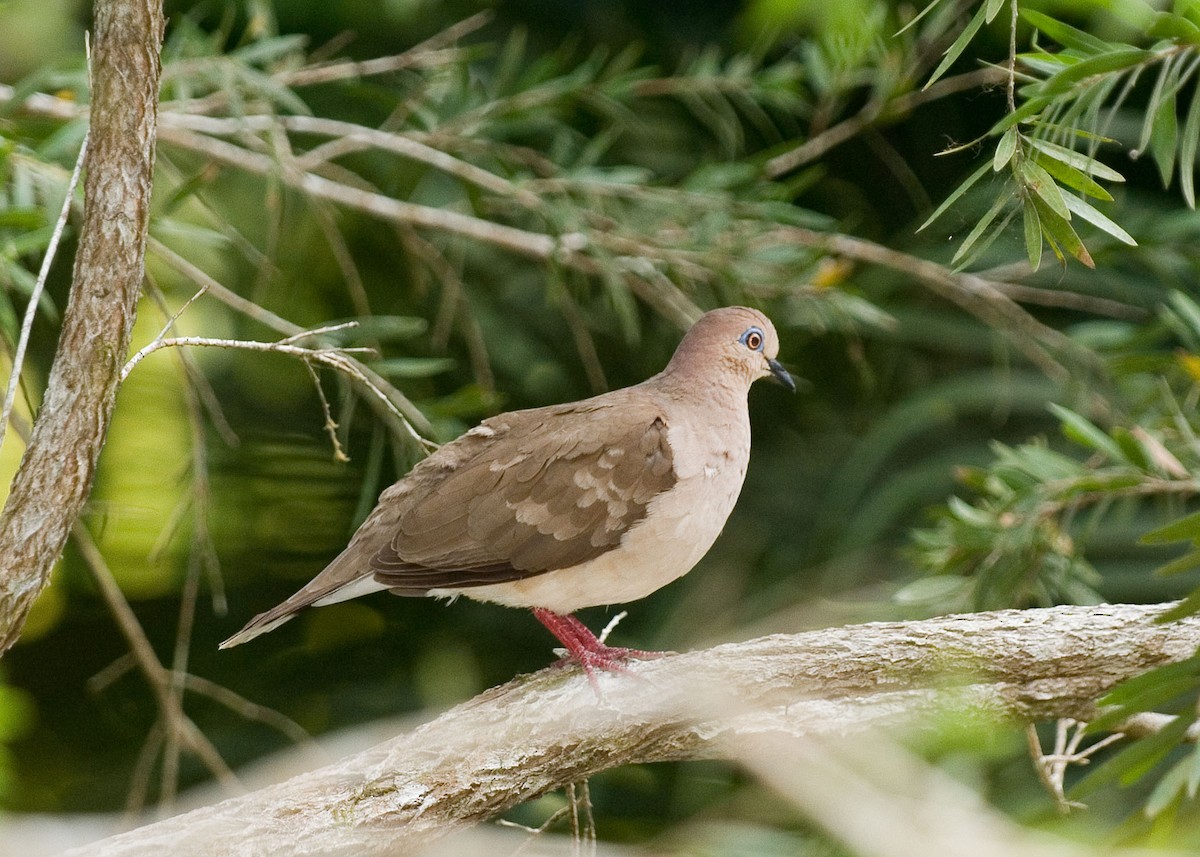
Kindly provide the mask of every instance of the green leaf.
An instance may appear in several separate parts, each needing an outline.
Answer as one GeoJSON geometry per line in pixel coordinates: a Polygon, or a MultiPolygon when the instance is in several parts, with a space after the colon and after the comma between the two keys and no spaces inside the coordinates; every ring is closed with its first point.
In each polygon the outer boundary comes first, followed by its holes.
{"type": "Polygon", "coordinates": [[[1072,790],[1072,796],[1082,796],[1095,791],[1100,786],[1116,781],[1129,786],[1147,773],[1181,742],[1191,724],[1195,719],[1195,711],[1178,716],[1159,732],[1133,742],[1110,759],[1079,783],[1076,789],[1072,790]]]}
{"type": "Polygon", "coordinates": [[[1046,96],[1037,96],[1029,98],[1014,111],[1008,113],[989,130],[988,135],[996,135],[1035,116],[1045,107],[1053,103],[1053,98],[1046,96]]]}
{"type": "Polygon", "coordinates": [[[1137,246],[1137,242],[1122,228],[1087,202],[1070,193],[1063,193],[1062,197],[1068,208],[1082,219],[1129,246],[1137,246]]]}
{"type": "Polygon", "coordinates": [[[1164,12],[1160,12],[1147,30],[1146,35],[1154,39],[1165,39],[1180,40],[1195,45],[1200,43],[1200,28],[1195,23],[1180,15],[1164,12]]]}
{"type": "Polygon", "coordinates": [[[1178,123],[1176,111],[1176,99],[1174,90],[1163,97],[1155,113],[1150,135],[1150,149],[1158,168],[1164,186],[1168,185],[1173,174],[1178,138],[1178,123]]]}
{"type": "Polygon", "coordinates": [[[1102,53],[1112,49],[1110,44],[1090,34],[1031,9],[1021,8],[1019,12],[1021,18],[1040,31],[1061,45],[1089,55],[1102,53]]]}
{"type": "Polygon", "coordinates": [[[1154,787],[1146,801],[1143,812],[1150,818],[1156,817],[1177,800],[1185,791],[1197,757],[1197,747],[1189,755],[1175,763],[1154,787]]]}
{"type": "Polygon", "coordinates": [[[988,5],[982,5],[965,28],[947,50],[943,59],[922,89],[927,89],[940,78],[959,57],[982,26],[987,15],[988,5]]]}
{"type": "Polygon", "coordinates": [[[452,369],[456,364],[455,359],[438,357],[428,358],[395,358],[371,362],[370,367],[379,374],[389,378],[416,378],[432,376],[452,369]]]}
{"type": "Polygon", "coordinates": [[[948,511],[956,518],[964,523],[981,528],[991,528],[995,526],[995,520],[992,515],[971,505],[957,496],[952,495],[947,502],[948,511]]]}
{"type": "Polygon", "coordinates": [[[1042,234],[1040,222],[1036,206],[1030,203],[1022,205],[1023,211],[1024,231],[1025,243],[1029,262],[1032,270],[1037,272],[1042,254],[1042,234]]]}
{"type": "Polygon", "coordinates": [[[301,34],[276,36],[260,39],[238,48],[229,53],[229,57],[235,57],[246,64],[262,65],[279,59],[291,54],[299,54],[305,47],[308,41],[308,36],[301,34]]]}
{"type": "Polygon", "coordinates": [[[1034,157],[1034,161],[1058,181],[1064,185],[1105,201],[1112,201],[1112,197],[1104,188],[1082,172],[1061,162],[1038,153],[1034,157]]]}
{"type": "Polygon", "coordinates": [[[340,345],[370,345],[377,342],[387,343],[410,340],[423,334],[428,326],[428,322],[421,317],[407,316],[375,315],[355,318],[356,326],[341,329],[322,336],[327,339],[340,345]]]}
{"type": "Polygon", "coordinates": [[[1122,449],[1125,459],[1142,471],[1147,471],[1153,468],[1152,458],[1141,441],[1123,426],[1115,426],[1110,433],[1114,440],[1122,449]]]}
{"type": "Polygon", "coordinates": [[[1180,162],[1180,184],[1185,201],[1190,208],[1195,209],[1194,171],[1197,152],[1197,146],[1200,141],[1200,83],[1194,87],[1184,126],[1179,154],[1180,162]]]}
{"type": "Polygon", "coordinates": [[[1083,446],[1103,454],[1115,463],[1127,463],[1124,454],[1117,443],[1106,433],[1082,416],[1058,404],[1050,403],[1047,408],[1061,421],[1063,434],[1069,439],[1083,446]]]}
{"type": "Polygon", "coordinates": [[[1173,543],[1186,540],[1190,540],[1200,544],[1200,511],[1186,516],[1145,534],[1141,537],[1140,543],[1148,545],[1173,543]]]}
{"type": "Polygon", "coordinates": [[[898,31],[896,33],[897,36],[905,32],[915,25],[933,10],[942,0],[931,0],[924,9],[898,31]]]}
{"type": "Polygon", "coordinates": [[[1015,153],[1020,136],[1018,129],[1014,127],[1007,130],[1001,137],[993,157],[993,171],[998,172],[1008,165],[1015,153]]]}
{"type": "Polygon", "coordinates": [[[1138,65],[1153,57],[1150,51],[1134,48],[1120,48],[1076,63],[1051,77],[1038,88],[1038,94],[1044,96],[1053,96],[1068,91],[1087,78],[1122,70],[1138,65]]]}
{"type": "Polygon", "coordinates": [[[1132,711],[1146,710],[1141,701],[1148,700],[1147,694],[1155,694],[1158,688],[1165,684],[1200,680],[1200,656],[1193,655],[1184,660],[1160,666],[1122,682],[1101,698],[1100,703],[1103,707],[1118,706],[1122,711],[1109,711],[1089,722],[1089,731],[1104,731],[1108,726],[1115,725],[1116,720],[1105,719],[1111,717],[1122,718],[1132,711]]]}
{"type": "Polygon", "coordinates": [[[1027,188],[1039,197],[1054,212],[1065,220],[1070,220],[1070,213],[1062,193],[1053,179],[1046,170],[1031,161],[1023,161],[1021,167],[1021,174],[1027,188]]]}
{"type": "Polygon", "coordinates": [[[987,23],[991,23],[999,12],[1006,4],[1010,0],[989,0],[986,4],[986,13],[985,18],[987,23]]]}
{"type": "Polygon", "coordinates": [[[1193,550],[1157,568],[1154,572],[1156,576],[1165,577],[1188,572],[1200,566],[1200,550],[1193,550]]]}
{"type": "Polygon", "coordinates": [[[1050,246],[1060,260],[1063,258],[1060,246],[1087,267],[1094,268],[1096,264],[1068,220],[1064,219],[1048,206],[1040,197],[1035,196],[1031,199],[1037,207],[1044,235],[1050,239],[1050,246]]]}
{"type": "Polygon", "coordinates": [[[987,229],[1013,198],[1015,191],[1010,186],[1005,192],[1000,194],[967,236],[952,258],[951,265],[956,263],[969,252],[979,239],[983,236],[987,229]]]}
{"type": "Polygon", "coordinates": [[[1029,137],[1024,140],[1031,146],[1048,157],[1103,180],[1115,182],[1124,182],[1124,178],[1121,174],[1094,158],[1084,155],[1066,147],[1033,137],[1029,137]]]}
{"type": "Polygon", "coordinates": [[[949,575],[938,575],[918,579],[900,589],[894,596],[895,601],[902,604],[940,603],[957,601],[969,587],[972,582],[967,578],[949,575]]]}
{"type": "Polygon", "coordinates": [[[1188,295],[1178,290],[1172,290],[1168,297],[1168,301],[1172,309],[1185,319],[1191,331],[1200,335],[1200,305],[1188,295]]]}
{"type": "Polygon", "coordinates": [[[991,163],[985,163],[973,173],[952,193],[943,201],[917,230],[922,231],[932,223],[954,204],[958,200],[984,175],[990,171],[991,163]]]}
{"type": "Polygon", "coordinates": [[[1200,588],[1198,588],[1173,607],[1164,613],[1159,618],[1159,622],[1173,622],[1200,612],[1200,588]]]}

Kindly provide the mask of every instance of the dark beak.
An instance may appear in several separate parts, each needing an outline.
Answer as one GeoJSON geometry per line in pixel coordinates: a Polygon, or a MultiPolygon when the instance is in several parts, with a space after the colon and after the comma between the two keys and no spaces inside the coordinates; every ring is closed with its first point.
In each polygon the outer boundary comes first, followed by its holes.
{"type": "Polygon", "coordinates": [[[795,393],[797,389],[795,381],[786,369],[776,359],[768,359],[767,361],[772,377],[791,392],[795,393]]]}

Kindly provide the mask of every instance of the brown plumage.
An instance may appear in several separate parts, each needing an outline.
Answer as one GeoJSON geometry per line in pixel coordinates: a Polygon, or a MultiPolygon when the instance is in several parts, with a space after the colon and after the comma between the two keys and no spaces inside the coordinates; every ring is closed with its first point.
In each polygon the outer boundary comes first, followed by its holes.
{"type": "Polygon", "coordinates": [[[646,382],[582,401],[497,415],[437,450],[381,495],[379,502],[344,550],[326,569],[285,602],[258,616],[220,646],[226,649],[273,629],[302,609],[384,589],[400,595],[465,596],[530,608],[584,666],[613,668],[630,652],[602,646],[570,613],[585,606],[622,602],[643,596],[688,571],[716,538],[740,490],[750,449],[746,393],[753,380],[772,375],[794,389],[790,377],[775,360],[779,345],[771,322],[753,309],[730,307],[705,314],[684,338],[666,369],[646,382]]]}

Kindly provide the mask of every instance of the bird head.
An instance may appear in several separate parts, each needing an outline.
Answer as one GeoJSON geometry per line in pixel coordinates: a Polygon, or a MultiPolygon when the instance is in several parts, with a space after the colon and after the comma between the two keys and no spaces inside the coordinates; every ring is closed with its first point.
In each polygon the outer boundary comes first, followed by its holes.
{"type": "Polygon", "coordinates": [[[775,328],[766,316],[754,309],[735,305],[710,311],[700,318],[688,331],[678,347],[666,371],[685,371],[691,367],[706,366],[716,363],[729,369],[746,380],[747,386],[760,378],[771,377],[795,393],[795,381],[778,360],[779,342],[775,328]]]}

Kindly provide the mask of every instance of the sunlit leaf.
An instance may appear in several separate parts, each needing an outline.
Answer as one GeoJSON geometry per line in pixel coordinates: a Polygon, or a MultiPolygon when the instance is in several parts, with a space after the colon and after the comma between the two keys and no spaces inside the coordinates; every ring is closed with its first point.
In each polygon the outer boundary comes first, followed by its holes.
{"type": "Polygon", "coordinates": [[[1137,242],[1122,228],[1087,202],[1070,193],[1063,193],[1062,197],[1068,208],[1082,219],[1095,226],[1120,241],[1131,246],[1137,246],[1137,242]]]}
{"type": "MultiPolygon", "coordinates": [[[[1031,146],[1049,158],[1063,163],[1073,168],[1103,180],[1115,182],[1124,182],[1124,177],[1119,173],[1096,159],[1074,151],[1066,147],[1035,137],[1028,137],[1024,140],[1031,146]]],[[[1085,135],[1079,135],[1096,139],[1100,142],[1111,142],[1101,138],[1097,138],[1093,135],[1085,135]]]]}

